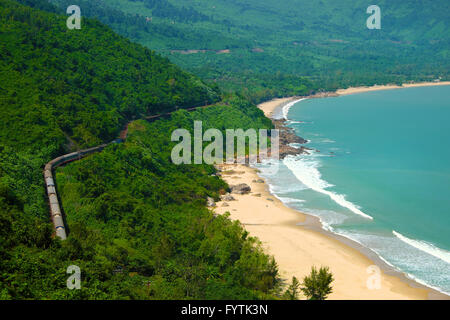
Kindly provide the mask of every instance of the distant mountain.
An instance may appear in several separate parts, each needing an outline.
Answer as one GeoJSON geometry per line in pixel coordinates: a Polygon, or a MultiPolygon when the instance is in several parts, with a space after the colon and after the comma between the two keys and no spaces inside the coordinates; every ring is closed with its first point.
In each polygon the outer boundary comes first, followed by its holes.
{"type": "MultiPolygon", "coordinates": [[[[166,55],[173,61],[205,79],[219,83],[224,89],[257,92],[255,98],[286,94],[281,88],[292,86],[290,93],[303,93],[297,83],[305,84],[309,88],[319,87],[329,89],[351,85],[430,80],[438,78],[448,79],[450,70],[449,2],[445,0],[429,1],[406,0],[402,1],[379,0],[377,4],[381,10],[381,30],[369,30],[365,24],[369,14],[365,13],[371,3],[363,0],[344,1],[324,0],[319,1],[303,0],[125,0],[79,0],[79,4],[85,15],[97,17],[118,32],[166,55]],[[301,76],[316,82],[317,86],[310,85],[301,76]]],[[[69,5],[69,0],[50,0],[63,9],[69,5]]]]}

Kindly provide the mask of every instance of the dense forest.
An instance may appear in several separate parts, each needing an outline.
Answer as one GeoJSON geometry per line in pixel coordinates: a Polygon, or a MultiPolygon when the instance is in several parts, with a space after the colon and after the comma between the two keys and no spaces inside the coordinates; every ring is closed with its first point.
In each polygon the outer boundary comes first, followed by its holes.
{"type": "Polygon", "coordinates": [[[272,124],[253,103],[279,96],[300,95],[354,85],[441,79],[448,79],[450,66],[448,25],[449,3],[443,0],[426,3],[411,0],[395,2],[380,0],[379,4],[383,9],[383,29],[378,32],[365,29],[367,3],[361,0],[353,1],[352,5],[323,0],[318,4],[305,0],[77,0],[83,15],[81,30],[69,30],[66,25],[68,0],[0,0],[0,206],[0,299],[275,299],[281,297],[282,285],[275,260],[263,251],[258,240],[249,236],[240,224],[225,216],[218,216],[206,208],[206,197],[217,198],[230,188],[209,165],[173,165],[170,160],[170,132],[176,128],[192,130],[193,120],[203,120],[203,129],[271,128],[272,124]],[[56,179],[69,233],[66,242],[54,237],[42,173],[44,164],[58,155],[114,140],[128,122],[128,139],[123,143],[109,145],[104,151],[58,169],[56,179]],[[66,268],[71,265],[80,266],[82,273],[82,290],[68,290],[66,268]],[[144,121],[143,117],[178,110],[171,115],[152,122],[144,121]],[[209,107],[189,112],[183,109],[205,105],[209,107]]]}
{"type": "MultiPolygon", "coordinates": [[[[117,32],[162,54],[186,69],[191,71],[210,83],[216,83],[225,91],[237,91],[256,102],[275,96],[300,95],[321,89],[332,90],[353,85],[367,85],[416,81],[431,81],[435,79],[449,79],[450,63],[449,42],[450,3],[446,0],[430,1],[393,1],[381,0],[376,3],[381,9],[382,26],[380,30],[369,30],[366,26],[368,2],[363,0],[343,1],[323,0],[319,1],[301,0],[155,0],[78,0],[84,15],[97,18],[110,26],[117,32]]],[[[50,0],[64,10],[71,4],[69,0],[50,0]]]]}
{"type": "Polygon", "coordinates": [[[192,130],[193,120],[201,120],[206,128],[214,126],[235,127],[264,126],[265,119],[246,102],[232,101],[229,106],[221,105],[193,112],[179,111],[169,119],[149,123],[142,120],[133,122],[130,126],[129,137],[124,145],[113,145],[101,153],[58,170],[57,180],[66,214],[71,236],[68,242],[82,248],[79,254],[73,256],[74,262],[87,272],[87,277],[96,278],[96,272],[108,272],[106,285],[114,280],[121,280],[121,289],[136,291],[136,283],[149,282],[150,286],[147,291],[141,286],[141,297],[148,298],[254,299],[268,298],[277,293],[280,284],[275,262],[264,254],[256,240],[250,237],[237,222],[232,222],[225,216],[214,216],[206,207],[206,198],[210,196],[216,199],[228,189],[227,185],[216,176],[214,167],[205,165],[174,165],[169,158],[173,144],[168,133],[180,127],[192,130]],[[110,274],[115,269],[120,270],[119,274],[112,280],[110,274]],[[84,234],[81,240],[73,237],[73,232],[84,234]]]}
{"type": "MultiPolygon", "coordinates": [[[[65,17],[40,12],[2,2],[2,10],[0,14],[2,33],[0,71],[2,75],[2,103],[6,106],[0,110],[3,121],[0,125],[0,141],[15,146],[22,144],[40,146],[42,139],[70,139],[80,146],[92,145],[113,138],[124,123],[143,114],[151,114],[177,106],[186,107],[207,104],[219,100],[218,94],[192,75],[184,72],[164,58],[115,34],[108,28],[93,20],[84,20],[83,32],[74,32],[67,29],[65,17]],[[51,131],[43,135],[48,126],[51,131]],[[28,113],[28,118],[19,116],[28,113]],[[27,140],[22,136],[25,132],[27,136],[27,140]]],[[[61,145],[61,141],[45,143],[61,145]]]]}
{"type": "MultiPolygon", "coordinates": [[[[236,298],[246,299],[275,297],[280,287],[276,263],[260,249],[258,242],[247,234],[238,223],[233,223],[226,217],[216,217],[205,207],[206,195],[216,197],[229,187],[217,177],[213,177],[214,168],[209,166],[175,168],[166,155],[170,147],[168,130],[176,126],[192,126],[192,115],[180,109],[173,117],[150,124],[141,121],[130,124],[130,140],[121,145],[112,145],[102,153],[61,169],[57,176],[62,192],[62,203],[66,206],[70,232],[67,242],[53,238],[42,173],[43,165],[52,158],[65,152],[111,140],[116,137],[125,122],[164,111],[214,103],[220,99],[218,90],[205,85],[201,80],[177,67],[157,54],[118,35],[97,21],[83,18],[83,31],[66,29],[66,16],[50,13],[57,10],[44,1],[26,0],[33,8],[8,0],[0,0],[0,112],[2,121],[0,131],[0,299],[111,299],[236,298]],[[66,287],[67,267],[76,264],[82,269],[82,289],[70,291],[66,287]]],[[[255,106],[239,98],[230,96],[226,101],[198,112],[194,116],[204,120],[205,126],[247,126],[266,128],[272,125],[255,106]]]]}

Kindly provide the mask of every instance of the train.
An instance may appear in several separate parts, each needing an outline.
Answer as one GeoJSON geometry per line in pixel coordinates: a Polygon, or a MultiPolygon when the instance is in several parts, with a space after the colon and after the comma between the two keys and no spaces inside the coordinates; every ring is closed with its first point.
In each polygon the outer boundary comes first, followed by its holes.
{"type": "MultiPolygon", "coordinates": [[[[98,146],[64,155],[56,158],[46,164],[44,168],[44,178],[49,201],[50,214],[52,222],[53,222],[56,236],[63,240],[67,239],[67,231],[64,222],[63,214],[59,202],[54,178],[53,177],[53,173],[54,169],[60,166],[73,161],[78,160],[92,153],[100,152],[110,144],[119,144],[125,141],[127,135],[128,123],[121,133],[120,137],[107,144],[103,144],[98,146]]],[[[158,119],[163,116],[172,114],[172,112],[165,114],[159,114],[143,118],[149,121],[158,119]]],[[[192,111],[201,108],[205,108],[213,105],[206,105],[185,109],[188,111],[192,111]]],[[[179,110],[179,107],[175,108],[179,110]]]]}
{"type": "MultiPolygon", "coordinates": [[[[75,152],[58,157],[47,163],[44,168],[44,176],[47,193],[49,201],[50,214],[54,227],[56,236],[63,240],[67,239],[67,233],[60,204],[59,203],[55,182],[53,175],[54,169],[62,165],[82,158],[90,154],[97,152],[101,152],[109,144],[102,144],[102,145],[95,147],[75,152]]],[[[124,141],[121,139],[117,139],[110,143],[120,143],[124,141]]]]}

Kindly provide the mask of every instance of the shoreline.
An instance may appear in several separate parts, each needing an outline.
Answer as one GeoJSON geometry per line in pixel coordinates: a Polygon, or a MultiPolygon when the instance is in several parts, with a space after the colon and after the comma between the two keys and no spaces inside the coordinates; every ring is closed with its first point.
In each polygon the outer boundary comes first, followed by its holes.
{"type": "MultiPolygon", "coordinates": [[[[426,300],[450,299],[448,295],[418,282],[389,264],[370,249],[351,239],[324,229],[319,218],[291,208],[282,202],[270,192],[269,187],[265,180],[258,176],[257,169],[242,165],[221,165],[222,177],[229,185],[245,183],[251,187],[253,194],[245,195],[233,195],[237,201],[226,201],[226,206],[222,207],[224,201],[218,202],[215,211],[221,214],[230,211],[230,219],[239,220],[250,234],[260,239],[266,252],[274,256],[279,266],[280,275],[286,283],[290,282],[293,275],[301,281],[309,272],[312,265],[321,266],[329,266],[336,280],[333,284],[333,292],[328,299],[377,299],[401,300],[405,299],[426,300]],[[366,281],[371,276],[366,269],[373,265],[379,266],[381,273],[381,289],[369,290],[366,285],[366,281]]],[[[385,86],[350,88],[332,93],[323,93],[305,98],[313,98],[335,96],[382,90],[396,89],[412,87],[438,85],[450,85],[450,82],[397,86],[385,86]]],[[[257,106],[270,118],[287,104],[303,97],[276,98],[257,106]]]]}
{"type": "Polygon", "coordinates": [[[401,86],[397,85],[378,85],[370,86],[354,87],[350,87],[346,89],[338,89],[336,92],[337,95],[348,95],[360,93],[376,91],[385,90],[399,89],[419,87],[440,86],[450,85],[450,81],[445,81],[441,82],[428,82],[414,83],[410,83],[402,84],[401,86]]]}
{"type": "Polygon", "coordinates": [[[373,251],[350,239],[323,229],[319,218],[288,207],[270,192],[269,186],[263,178],[259,177],[257,169],[242,164],[218,165],[221,177],[230,185],[245,183],[251,187],[251,194],[232,194],[234,201],[223,201],[217,202],[214,211],[218,214],[230,213],[230,219],[239,221],[250,235],[258,238],[267,254],[274,256],[279,268],[280,276],[285,284],[289,284],[294,275],[301,281],[310,271],[312,266],[328,266],[333,274],[335,280],[332,285],[333,293],[329,296],[329,300],[405,300],[450,299],[445,294],[421,284],[409,278],[386,263],[373,251]],[[380,268],[380,289],[371,290],[367,289],[367,281],[371,275],[367,271],[369,267],[375,265],[380,268]]]}
{"type": "Polygon", "coordinates": [[[305,96],[297,96],[278,98],[273,99],[259,104],[258,108],[262,110],[266,116],[271,119],[274,114],[278,109],[282,109],[285,105],[296,100],[303,99],[319,98],[330,97],[335,97],[354,94],[377,91],[410,88],[419,87],[442,86],[450,85],[450,81],[444,81],[440,82],[427,82],[403,84],[402,86],[396,85],[377,85],[371,86],[351,87],[344,89],[339,89],[334,92],[321,92],[313,95],[305,96]]]}

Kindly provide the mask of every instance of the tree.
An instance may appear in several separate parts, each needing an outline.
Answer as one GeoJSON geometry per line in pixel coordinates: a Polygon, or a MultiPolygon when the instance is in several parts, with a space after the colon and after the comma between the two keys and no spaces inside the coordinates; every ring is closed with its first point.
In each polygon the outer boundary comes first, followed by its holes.
{"type": "Polygon", "coordinates": [[[305,277],[303,281],[303,286],[301,290],[309,300],[325,300],[330,293],[332,293],[332,289],[331,284],[334,279],[328,267],[321,267],[319,271],[313,266],[310,275],[305,277]]]}
{"type": "Polygon", "coordinates": [[[283,295],[283,298],[287,300],[297,300],[299,299],[300,287],[300,283],[296,277],[294,276],[292,277],[292,281],[291,283],[283,295]]]}

